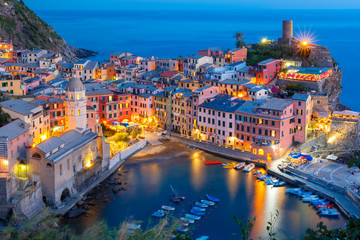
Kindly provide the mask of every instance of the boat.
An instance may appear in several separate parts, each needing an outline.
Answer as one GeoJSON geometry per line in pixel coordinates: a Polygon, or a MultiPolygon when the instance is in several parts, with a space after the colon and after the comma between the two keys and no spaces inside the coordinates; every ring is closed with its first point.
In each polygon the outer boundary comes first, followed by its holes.
{"type": "Polygon", "coordinates": [[[207,236],[201,236],[201,237],[194,239],[197,240],[206,240],[210,238],[207,236]]]}
{"type": "Polygon", "coordinates": [[[211,206],[215,205],[215,202],[206,200],[201,200],[200,199],[201,203],[207,204],[207,205],[211,206]]]}
{"type": "Polygon", "coordinates": [[[136,230],[140,228],[141,226],[141,224],[132,224],[128,223],[127,226],[128,229],[131,230],[136,230]]]}
{"type": "Polygon", "coordinates": [[[196,215],[190,214],[185,214],[185,217],[195,220],[200,220],[201,218],[201,217],[196,215]]]}
{"type": "Polygon", "coordinates": [[[339,211],[338,213],[336,209],[322,209],[319,214],[325,216],[336,216],[340,215],[339,211]]]}
{"type": "Polygon", "coordinates": [[[209,206],[210,205],[204,204],[206,203],[195,202],[195,204],[194,205],[198,207],[205,208],[209,206]]]}
{"type": "Polygon", "coordinates": [[[194,223],[194,219],[192,219],[183,217],[179,219],[181,220],[181,221],[189,223],[194,223]]]}
{"type": "Polygon", "coordinates": [[[180,198],[174,195],[175,196],[171,196],[170,195],[169,200],[175,203],[178,203],[182,200],[180,198]]]}
{"type": "Polygon", "coordinates": [[[175,207],[167,206],[163,205],[161,208],[164,210],[170,211],[174,211],[175,209],[175,207]]]}
{"type": "Polygon", "coordinates": [[[185,226],[185,227],[189,226],[189,222],[181,221],[180,219],[179,223],[181,226],[185,226]]]}
{"type": "Polygon", "coordinates": [[[333,208],[333,204],[328,204],[326,205],[316,205],[316,208],[321,209],[326,209],[333,208]]]}
{"type": "Polygon", "coordinates": [[[211,165],[224,164],[220,161],[204,161],[204,164],[209,165],[211,165]]]}
{"type": "Polygon", "coordinates": [[[254,171],[255,176],[256,175],[263,174],[263,172],[261,171],[254,171]]]}
{"type": "Polygon", "coordinates": [[[188,227],[176,226],[175,225],[175,229],[178,231],[185,232],[189,231],[189,228],[188,227]]]}
{"type": "Polygon", "coordinates": [[[185,200],[185,196],[180,195],[176,192],[172,186],[171,184],[170,186],[174,194],[173,196],[174,196],[180,199],[181,200],[185,200]]]}
{"type": "Polygon", "coordinates": [[[243,170],[245,172],[250,172],[255,168],[255,164],[251,163],[247,165],[246,165],[243,170]]]}
{"type": "Polygon", "coordinates": [[[154,217],[158,217],[161,218],[159,217],[164,217],[165,213],[165,211],[163,210],[158,210],[151,215],[154,217]]]}
{"type": "Polygon", "coordinates": [[[316,196],[314,197],[304,197],[303,200],[302,198],[303,202],[311,202],[313,200],[318,200],[318,197],[316,196]]]}
{"type": "Polygon", "coordinates": [[[220,199],[217,198],[209,195],[207,193],[206,196],[208,199],[209,200],[215,202],[220,202],[220,199]]]}
{"type": "Polygon", "coordinates": [[[234,166],[234,169],[238,170],[239,169],[243,168],[245,165],[245,163],[243,162],[242,162],[238,163],[238,164],[234,166]]]}
{"type": "Polygon", "coordinates": [[[277,187],[283,186],[287,183],[284,181],[279,181],[275,183],[272,185],[275,187],[277,187]]]}
{"type": "Polygon", "coordinates": [[[291,193],[289,192],[299,191],[302,189],[300,188],[289,188],[284,191],[291,193]]]}
{"type": "Polygon", "coordinates": [[[191,209],[190,212],[191,214],[195,214],[196,215],[201,216],[205,215],[205,212],[198,211],[191,209]]]}
{"type": "Polygon", "coordinates": [[[230,166],[228,164],[222,163],[222,166],[230,166]]]}
{"type": "Polygon", "coordinates": [[[203,212],[207,209],[203,208],[194,206],[193,207],[192,209],[198,211],[203,212]]]}

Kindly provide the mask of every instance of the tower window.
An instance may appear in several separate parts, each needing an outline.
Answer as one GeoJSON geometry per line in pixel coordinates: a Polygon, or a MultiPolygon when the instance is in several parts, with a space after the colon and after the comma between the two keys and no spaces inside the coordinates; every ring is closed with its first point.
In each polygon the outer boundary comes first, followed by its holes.
{"type": "Polygon", "coordinates": [[[71,110],[71,116],[75,115],[74,114],[73,110],[71,110]]]}
{"type": "Polygon", "coordinates": [[[78,113],[79,117],[81,114],[81,110],[79,108],[78,113]]]}
{"type": "Polygon", "coordinates": [[[70,94],[70,99],[73,99],[73,94],[70,94]]]}
{"type": "Polygon", "coordinates": [[[77,94],[77,100],[80,100],[80,94],[77,94]]]}

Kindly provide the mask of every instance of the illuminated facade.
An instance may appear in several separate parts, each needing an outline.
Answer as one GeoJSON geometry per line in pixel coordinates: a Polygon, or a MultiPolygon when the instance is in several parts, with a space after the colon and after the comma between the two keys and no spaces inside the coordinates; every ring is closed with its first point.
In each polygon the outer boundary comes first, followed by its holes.
{"type": "Polygon", "coordinates": [[[332,75],[332,69],[330,68],[312,68],[292,67],[288,67],[286,71],[284,72],[279,72],[277,76],[281,79],[291,80],[310,81],[315,82],[320,81],[327,78],[332,75]]]}

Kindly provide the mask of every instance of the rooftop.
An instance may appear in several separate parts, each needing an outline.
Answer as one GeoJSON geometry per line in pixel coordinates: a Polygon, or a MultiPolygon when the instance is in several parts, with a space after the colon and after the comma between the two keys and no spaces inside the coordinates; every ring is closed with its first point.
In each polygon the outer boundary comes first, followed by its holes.
{"type": "Polygon", "coordinates": [[[225,94],[218,94],[209,102],[205,102],[199,105],[199,107],[215,110],[219,111],[228,112],[235,112],[239,107],[240,106],[246,102],[244,101],[229,95],[225,94]]]}
{"type": "Polygon", "coordinates": [[[259,65],[265,65],[278,60],[274,59],[268,59],[263,61],[262,61],[257,64],[259,65]]]}
{"type": "Polygon", "coordinates": [[[23,100],[13,99],[15,100],[10,100],[2,102],[0,102],[0,106],[3,108],[5,108],[15,112],[19,113],[23,115],[29,115],[38,112],[42,110],[42,106],[38,105],[39,104],[31,103],[23,100]]]}
{"type": "Polygon", "coordinates": [[[295,93],[292,98],[294,100],[303,101],[307,101],[310,96],[307,94],[301,94],[295,93]]]}
{"type": "Polygon", "coordinates": [[[26,132],[27,131],[29,130],[30,125],[19,119],[17,119],[7,124],[0,128],[0,137],[7,137],[8,141],[10,141],[26,132]]]}

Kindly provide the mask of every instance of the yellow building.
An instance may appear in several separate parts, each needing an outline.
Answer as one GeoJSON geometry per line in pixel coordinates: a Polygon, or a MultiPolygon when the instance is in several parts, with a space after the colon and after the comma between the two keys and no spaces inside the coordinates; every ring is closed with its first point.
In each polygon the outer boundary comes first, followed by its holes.
{"type": "Polygon", "coordinates": [[[173,87],[167,87],[161,92],[154,95],[154,116],[155,116],[158,123],[159,127],[166,130],[170,130],[171,123],[172,105],[172,92],[176,89],[173,87]]]}
{"type": "Polygon", "coordinates": [[[187,115],[189,112],[188,100],[193,94],[193,92],[189,89],[180,89],[176,91],[175,91],[172,98],[172,117],[173,115],[172,122],[172,131],[179,133],[184,136],[185,136],[189,135],[187,134],[190,129],[187,128],[187,115]]]}
{"type": "Polygon", "coordinates": [[[13,95],[24,95],[24,90],[22,86],[22,83],[19,77],[14,77],[10,75],[8,76],[2,76],[0,80],[0,91],[9,93],[13,95]]]}
{"type": "Polygon", "coordinates": [[[193,80],[189,79],[181,81],[180,81],[178,85],[180,89],[184,89],[184,88],[188,89],[195,90],[204,86],[204,84],[198,81],[193,80]]]}

